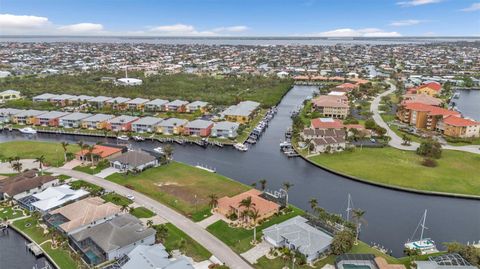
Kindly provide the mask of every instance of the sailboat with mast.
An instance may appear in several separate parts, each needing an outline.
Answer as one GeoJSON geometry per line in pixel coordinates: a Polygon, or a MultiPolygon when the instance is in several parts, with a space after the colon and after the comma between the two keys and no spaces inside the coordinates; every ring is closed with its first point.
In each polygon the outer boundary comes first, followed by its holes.
{"type": "Polygon", "coordinates": [[[427,209],[425,211],[411,238],[405,243],[404,247],[410,249],[414,250],[418,250],[422,255],[425,254],[429,254],[438,252],[435,243],[432,239],[428,238],[424,238],[424,229],[428,229],[425,225],[427,213],[427,209]],[[419,228],[421,228],[420,236],[419,240],[413,241],[419,228]]]}

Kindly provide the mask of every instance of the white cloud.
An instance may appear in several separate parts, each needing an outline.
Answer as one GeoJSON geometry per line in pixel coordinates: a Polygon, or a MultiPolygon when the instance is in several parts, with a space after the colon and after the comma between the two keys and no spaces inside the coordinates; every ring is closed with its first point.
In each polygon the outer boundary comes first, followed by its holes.
{"type": "Polygon", "coordinates": [[[25,15],[1,14],[0,15],[0,32],[8,34],[22,34],[31,31],[37,31],[46,28],[50,27],[51,25],[50,21],[45,17],[25,15]]]}
{"type": "Polygon", "coordinates": [[[438,3],[444,1],[442,0],[408,0],[410,1],[405,1],[397,2],[397,6],[398,5],[405,7],[418,6],[429,4],[438,3]]]}
{"type": "Polygon", "coordinates": [[[401,34],[397,32],[386,32],[380,29],[374,28],[355,29],[347,28],[343,28],[341,29],[337,29],[313,34],[314,36],[331,37],[396,37],[401,36],[401,34]]]}
{"type": "Polygon", "coordinates": [[[466,8],[460,10],[466,12],[471,12],[480,10],[480,2],[476,2],[478,3],[474,3],[470,6],[466,8]]]}
{"type": "Polygon", "coordinates": [[[151,34],[173,36],[206,36],[227,35],[233,33],[239,33],[244,32],[248,30],[248,26],[237,26],[219,27],[212,29],[200,31],[195,28],[195,27],[191,25],[181,24],[176,24],[172,25],[167,25],[151,27],[147,31],[143,32],[137,32],[137,34],[151,34]]]}
{"type": "Polygon", "coordinates": [[[399,27],[404,26],[410,26],[419,24],[423,22],[422,20],[408,19],[410,20],[404,20],[394,21],[389,24],[391,26],[399,27]]]}
{"type": "Polygon", "coordinates": [[[247,26],[239,25],[240,26],[236,26],[222,27],[216,28],[211,31],[215,32],[223,32],[238,33],[247,31],[249,29],[247,26]]]}
{"type": "Polygon", "coordinates": [[[76,34],[95,34],[104,33],[104,28],[102,24],[90,23],[79,23],[77,24],[67,25],[58,27],[58,30],[65,33],[76,34]]]}

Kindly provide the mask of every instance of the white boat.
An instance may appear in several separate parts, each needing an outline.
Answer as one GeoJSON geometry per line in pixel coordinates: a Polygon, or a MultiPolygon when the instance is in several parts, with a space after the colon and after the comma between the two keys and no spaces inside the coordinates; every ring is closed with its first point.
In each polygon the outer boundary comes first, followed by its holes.
{"type": "Polygon", "coordinates": [[[117,137],[118,140],[127,141],[129,140],[129,137],[125,135],[122,135],[117,137]]]}
{"type": "Polygon", "coordinates": [[[418,250],[422,255],[427,254],[435,253],[438,252],[435,243],[432,239],[428,238],[424,238],[424,231],[427,227],[425,226],[427,210],[425,210],[425,211],[422,218],[419,223],[413,235],[412,236],[413,239],[419,227],[421,227],[421,231],[419,240],[414,241],[412,240],[407,241],[404,246],[406,248],[414,250],[418,250]]]}
{"type": "Polygon", "coordinates": [[[36,130],[30,127],[27,127],[19,129],[20,132],[26,134],[36,134],[37,132],[36,130]]]}
{"type": "Polygon", "coordinates": [[[163,154],[164,154],[164,151],[162,147],[156,147],[158,148],[154,148],[153,150],[158,153],[163,154]]]}
{"type": "Polygon", "coordinates": [[[291,147],[292,146],[290,142],[289,141],[285,141],[280,143],[280,148],[289,147],[291,147]]]}
{"type": "Polygon", "coordinates": [[[140,136],[133,136],[133,139],[136,141],[143,141],[146,139],[144,137],[140,136]]]}
{"type": "Polygon", "coordinates": [[[245,145],[241,143],[236,143],[238,144],[234,144],[234,148],[240,151],[245,152],[248,150],[248,147],[245,145]]]}

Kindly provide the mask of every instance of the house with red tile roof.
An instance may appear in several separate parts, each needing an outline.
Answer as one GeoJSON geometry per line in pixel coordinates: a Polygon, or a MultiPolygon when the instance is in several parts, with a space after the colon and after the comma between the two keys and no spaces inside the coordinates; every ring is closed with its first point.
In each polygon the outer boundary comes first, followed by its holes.
{"type": "Polygon", "coordinates": [[[335,87],[335,91],[343,92],[347,92],[347,93],[352,91],[358,88],[360,86],[357,84],[348,83],[344,83],[335,87]]]}
{"type": "Polygon", "coordinates": [[[123,150],[122,148],[118,147],[112,147],[101,145],[95,145],[92,152],[91,152],[87,149],[83,149],[76,153],[75,156],[76,159],[83,162],[91,162],[91,158],[90,153],[93,157],[93,163],[95,164],[104,159],[111,157],[116,157],[121,155],[123,150]]]}
{"type": "Polygon", "coordinates": [[[343,121],[338,119],[328,118],[317,118],[311,120],[311,128],[314,129],[340,129],[344,128],[343,121]]]}
{"type": "Polygon", "coordinates": [[[452,115],[445,117],[442,121],[443,125],[442,130],[443,128],[443,134],[448,136],[461,138],[465,138],[480,137],[480,122],[468,119],[457,117],[452,115]]]}
{"type": "Polygon", "coordinates": [[[416,127],[417,128],[422,129],[433,130],[431,131],[437,130],[437,122],[443,118],[450,116],[460,117],[461,116],[459,112],[442,108],[421,103],[415,103],[411,102],[400,106],[397,112],[397,117],[403,122],[407,123],[416,127]]]}
{"type": "Polygon", "coordinates": [[[412,94],[424,94],[432,96],[436,96],[441,92],[442,86],[440,83],[436,82],[431,82],[424,84],[417,87],[413,88],[407,90],[407,93],[412,94]]]}
{"type": "Polygon", "coordinates": [[[321,113],[326,117],[339,118],[343,118],[343,119],[347,117],[349,113],[349,105],[347,96],[327,95],[320,95],[312,100],[312,109],[321,113]]]}
{"type": "Polygon", "coordinates": [[[444,102],[440,99],[429,95],[423,94],[406,94],[402,96],[402,105],[409,103],[421,103],[434,106],[439,106],[444,102]]]}

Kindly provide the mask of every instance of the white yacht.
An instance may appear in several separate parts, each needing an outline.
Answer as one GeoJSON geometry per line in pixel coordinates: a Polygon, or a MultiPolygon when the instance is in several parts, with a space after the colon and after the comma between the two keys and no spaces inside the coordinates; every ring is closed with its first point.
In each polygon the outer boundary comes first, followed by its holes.
{"type": "Polygon", "coordinates": [[[241,143],[236,143],[238,144],[234,144],[234,148],[240,151],[245,152],[248,150],[248,147],[245,145],[241,143]]]}
{"type": "Polygon", "coordinates": [[[37,132],[38,131],[30,127],[27,127],[19,129],[20,132],[26,134],[36,134],[37,132]]]}
{"type": "Polygon", "coordinates": [[[125,135],[122,135],[117,137],[118,140],[127,141],[129,140],[129,137],[125,135]]]}

